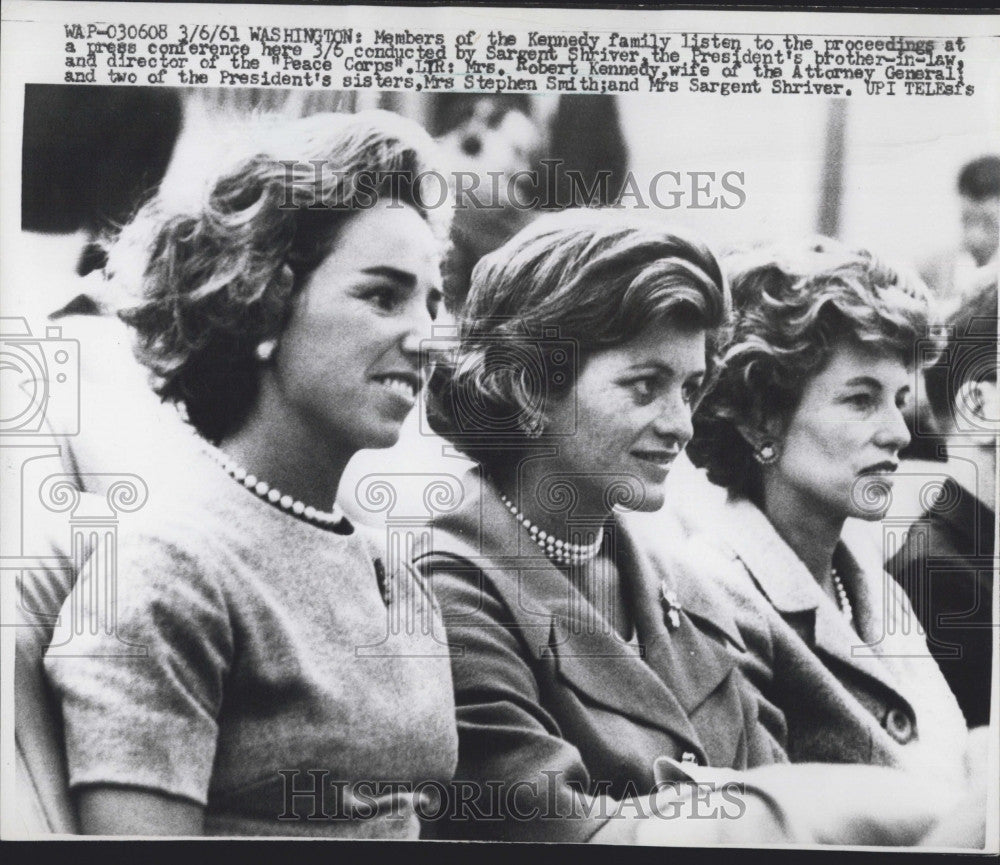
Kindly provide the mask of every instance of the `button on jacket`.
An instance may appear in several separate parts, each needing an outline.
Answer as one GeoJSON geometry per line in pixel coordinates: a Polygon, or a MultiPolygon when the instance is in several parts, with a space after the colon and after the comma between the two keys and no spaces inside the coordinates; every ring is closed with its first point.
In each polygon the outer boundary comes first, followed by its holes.
{"type": "Polygon", "coordinates": [[[435,523],[430,551],[416,560],[440,602],[453,658],[459,737],[458,780],[478,792],[470,814],[439,826],[440,834],[452,837],[582,841],[588,839],[612,817],[617,800],[649,796],[655,786],[654,764],[661,755],[688,764],[737,768],[784,761],[782,719],[746,682],[733,660],[744,648],[724,598],[674,578],[660,562],[637,548],[619,521],[604,546],[613,545],[624,592],[629,598],[637,639],[627,642],[559,569],[550,562],[501,503],[494,489],[474,476],[465,489],[473,491],[458,511],[435,523]],[[669,621],[663,597],[663,583],[677,600],[669,621]]]}
{"type": "Polygon", "coordinates": [[[703,580],[712,580],[725,590],[749,652],[736,655],[747,677],[782,711],[787,728],[787,751],[792,762],[851,762],[926,769],[941,779],[962,777],[967,727],[956,701],[929,650],[909,602],[895,580],[881,570],[865,572],[845,547],[840,550],[849,566],[838,569],[853,606],[853,629],[834,601],[822,589],[792,549],[781,538],[765,515],[747,499],[730,497],[713,512],[713,530],[693,537],[686,560],[695,562],[703,580]]]}

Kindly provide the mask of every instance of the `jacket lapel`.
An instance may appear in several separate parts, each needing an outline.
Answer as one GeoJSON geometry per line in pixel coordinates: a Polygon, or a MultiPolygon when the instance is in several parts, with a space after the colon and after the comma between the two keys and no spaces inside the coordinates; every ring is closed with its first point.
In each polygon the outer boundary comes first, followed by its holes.
{"type": "MultiPolygon", "coordinates": [[[[724,662],[712,654],[705,653],[706,667],[693,668],[689,658],[678,659],[664,628],[659,602],[650,600],[648,586],[636,587],[627,582],[642,572],[631,539],[617,522],[611,527],[624,589],[636,595],[638,645],[625,641],[608,620],[537,547],[506,510],[488,481],[473,477],[466,487],[471,494],[458,513],[439,519],[434,526],[462,539],[466,549],[454,548],[483,570],[516,573],[517,579],[506,578],[493,581],[529,643],[539,657],[553,657],[560,673],[596,704],[682,739],[704,762],[705,754],[688,717],[687,705],[701,703],[707,682],[719,676],[724,662]],[[659,614],[659,631],[655,627],[654,608],[659,614]],[[652,629],[656,636],[651,642],[645,639],[652,629]],[[479,524],[470,532],[469,519],[479,524]]],[[[686,630],[697,630],[685,619],[686,630]]]]}
{"type": "Polygon", "coordinates": [[[646,662],[668,686],[688,715],[697,708],[731,672],[736,663],[723,641],[728,640],[745,649],[735,622],[724,606],[694,581],[685,578],[686,569],[669,566],[666,558],[636,544],[626,528],[619,523],[616,554],[621,570],[632,577],[631,601],[637,632],[646,651],[646,662]],[[676,619],[669,626],[663,596],[664,591],[676,597],[676,619]],[[724,639],[715,641],[704,633],[706,625],[724,639]],[[697,657],[697,662],[692,664],[692,656],[697,657]]]}
{"type": "Polygon", "coordinates": [[[884,638],[885,604],[891,604],[892,597],[876,598],[873,594],[873,587],[849,552],[846,556],[851,566],[842,577],[851,599],[857,631],[849,624],[833,600],[823,591],[805,565],[779,535],[764,514],[748,500],[730,498],[726,507],[728,513],[725,531],[729,545],[748,570],[756,584],[783,618],[805,624],[808,633],[803,635],[819,655],[832,659],[879,683],[905,701],[892,674],[892,665],[875,646],[884,638]]]}

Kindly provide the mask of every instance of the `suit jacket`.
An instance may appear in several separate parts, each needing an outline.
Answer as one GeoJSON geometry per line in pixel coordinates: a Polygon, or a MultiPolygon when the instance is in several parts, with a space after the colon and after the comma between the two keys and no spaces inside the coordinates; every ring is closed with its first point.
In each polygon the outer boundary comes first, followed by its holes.
{"type": "Polygon", "coordinates": [[[989,724],[992,675],[991,671],[995,622],[993,614],[994,529],[995,511],[949,477],[931,507],[910,528],[900,549],[887,564],[887,569],[903,586],[928,636],[928,642],[971,727],[989,724]]]}
{"type": "Polygon", "coordinates": [[[745,647],[724,599],[696,585],[676,581],[663,564],[637,548],[618,521],[604,541],[612,546],[635,623],[637,642],[626,642],[597,608],[545,556],[505,508],[488,482],[473,479],[465,488],[472,491],[458,511],[436,522],[430,551],[416,559],[440,602],[452,652],[460,746],[457,784],[469,784],[471,804],[479,812],[441,825],[441,834],[456,837],[580,841],[588,839],[615,814],[618,801],[651,794],[655,786],[654,760],[665,755],[689,766],[745,767],[784,761],[780,715],[746,684],[733,659],[745,647]]]}
{"type": "Polygon", "coordinates": [[[787,752],[793,762],[864,763],[929,770],[941,779],[962,777],[967,727],[954,697],[928,649],[909,602],[896,582],[887,573],[865,573],[846,549],[841,549],[848,567],[840,574],[853,606],[854,629],[764,514],[747,499],[730,497],[717,509],[714,533],[693,538],[689,559],[698,562],[704,579],[716,581],[727,593],[749,652],[737,657],[746,675],[782,711],[787,728],[787,752]]]}

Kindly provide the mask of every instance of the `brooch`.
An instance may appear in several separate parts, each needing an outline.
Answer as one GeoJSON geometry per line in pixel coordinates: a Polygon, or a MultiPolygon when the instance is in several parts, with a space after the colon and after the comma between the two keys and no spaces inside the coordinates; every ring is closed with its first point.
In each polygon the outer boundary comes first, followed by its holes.
{"type": "Polygon", "coordinates": [[[668,626],[671,630],[680,626],[680,614],[681,606],[678,598],[675,592],[667,587],[666,581],[662,581],[660,588],[661,604],[662,604],[668,626]]]}

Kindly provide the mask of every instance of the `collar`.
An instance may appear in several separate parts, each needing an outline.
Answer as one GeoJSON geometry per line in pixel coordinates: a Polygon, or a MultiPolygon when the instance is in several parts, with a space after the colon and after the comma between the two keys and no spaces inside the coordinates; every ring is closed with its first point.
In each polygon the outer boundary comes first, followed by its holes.
{"type": "Polygon", "coordinates": [[[824,592],[808,569],[760,510],[746,498],[730,496],[725,505],[720,537],[746,568],[754,582],[783,619],[805,614],[810,616],[814,650],[875,680],[906,701],[893,674],[894,653],[912,654],[915,648],[906,635],[899,636],[907,645],[894,648],[896,640],[886,631],[895,627],[889,619],[902,615],[906,608],[899,585],[884,571],[873,573],[864,569],[848,547],[842,541],[837,553],[842,563],[841,578],[851,598],[854,615],[854,629],[845,619],[835,601],[824,592]]]}
{"type": "Polygon", "coordinates": [[[639,648],[622,640],[602,614],[542,552],[501,503],[497,492],[479,470],[473,469],[465,482],[467,497],[458,510],[435,521],[430,551],[417,559],[424,570],[435,568],[434,559],[447,569],[449,559],[465,570],[471,564],[482,572],[502,598],[516,628],[536,657],[553,657],[561,674],[590,699],[607,708],[683,738],[698,755],[704,754],[689,717],[693,711],[718,688],[735,664],[722,639],[706,635],[705,621],[742,647],[742,640],[733,619],[711,592],[695,591],[693,580],[677,579],[661,557],[652,554],[633,538],[626,521],[615,515],[605,531],[620,573],[622,589],[630,595],[639,648]],[[681,611],[679,627],[667,628],[659,593],[663,582],[678,593],[681,611]]]}

